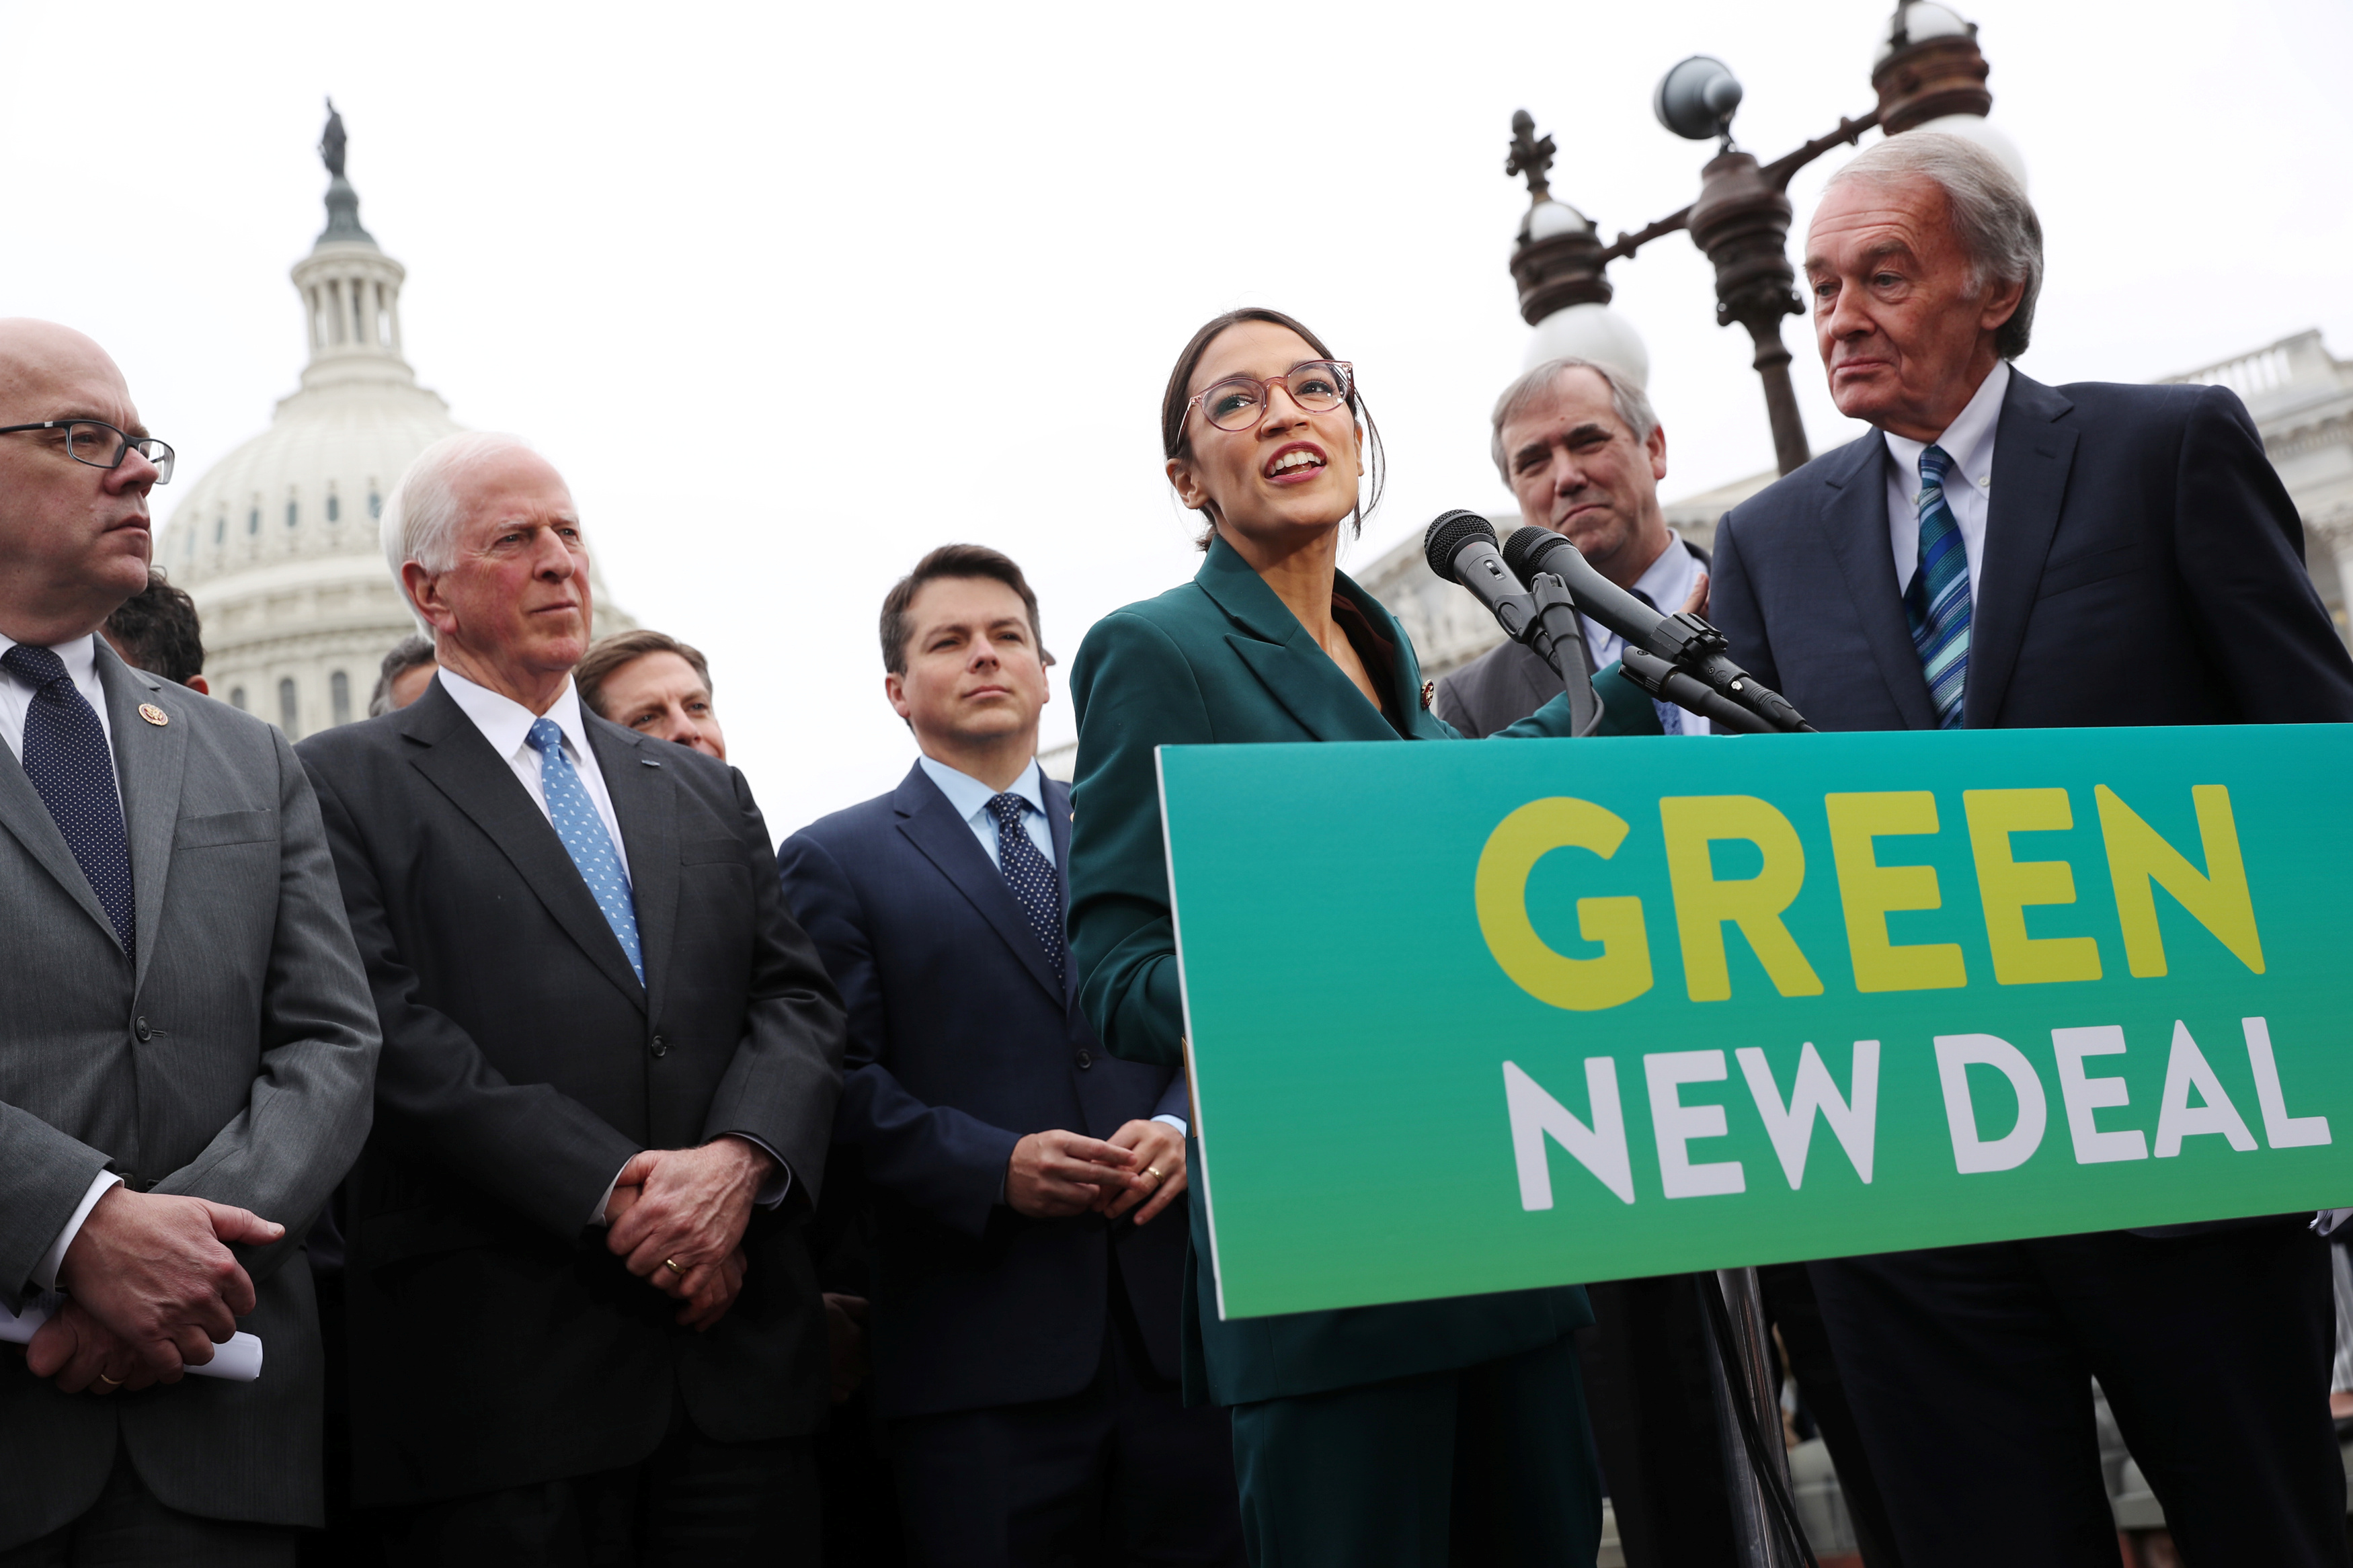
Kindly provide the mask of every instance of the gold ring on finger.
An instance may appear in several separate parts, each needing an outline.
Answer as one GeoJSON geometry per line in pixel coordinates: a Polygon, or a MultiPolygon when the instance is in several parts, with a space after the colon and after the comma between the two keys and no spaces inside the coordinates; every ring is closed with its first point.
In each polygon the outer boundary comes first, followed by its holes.
{"type": "Polygon", "coordinates": [[[673,1258],[664,1258],[663,1266],[671,1271],[675,1275],[683,1278],[687,1271],[673,1258]]]}
{"type": "Polygon", "coordinates": [[[123,1380],[117,1380],[107,1375],[102,1371],[95,1374],[98,1381],[105,1385],[110,1389],[118,1388],[123,1386],[123,1380]]]}
{"type": "Polygon", "coordinates": [[[1143,1173],[1157,1182],[1166,1179],[1164,1174],[1155,1164],[1146,1168],[1143,1173]]]}

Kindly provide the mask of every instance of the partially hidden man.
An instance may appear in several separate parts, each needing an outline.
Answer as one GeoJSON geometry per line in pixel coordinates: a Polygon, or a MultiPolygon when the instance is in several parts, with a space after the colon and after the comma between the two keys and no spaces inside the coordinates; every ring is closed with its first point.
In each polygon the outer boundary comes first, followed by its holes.
{"type": "Polygon", "coordinates": [[[121,373],[96,342],[56,324],[0,320],[0,1305],[18,1314],[52,1289],[66,1296],[22,1353],[0,1354],[0,1565],[92,1563],[292,1564],[297,1528],[322,1523],[321,1336],[301,1237],[367,1133],[377,1031],[311,787],[284,737],[263,721],[125,664],[98,634],[110,614],[149,584],[151,488],[168,479],[174,454],[142,425],[121,373]],[[262,1341],[263,1374],[253,1382],[185,1375],[240,1329],[262,1341]]]}
{"type": "MultiPolygon", "coordinates": [[[[1707,1368],[1713,1352],[1692,1276],[1672,1275],[1588,1283],[1596,1322],[1578,1341],[1592,1421],[1627,1568],[1665,1568],[1730,1562],[1736,1554],[1733,1517],[1723,1474],[1722,1443],[1707,1368]]],[[[1661,610],[1707,615],[1709,555],[1669,528],[1656,489],[1667,471],[1667,434],[1643,387],[1620,371],[1590,361],[1561,358],[1535,365],[1503,391],[1491,416],[1491,455],[1526,522],[1567,536],[1604,577],[1661,610]]],[[[1862,1555],[1869,1568],[1898,1568],[1868,1456],[1852,1420],[1804,1264],[1786,1263],[1758,1269],[1762,1297],[1793,1377],[1831,1453],[1862,1555]]],[[[1468,735],[1483,736],[1526,719],[1559,693],[1559,677],[1526,645],[1508,641],[1438,681],[1433,711],[1468,735]]],[[[1582,626],[1597,666],[1618,659],[1624,639],[1587,616],[1582,626]]],[[[1706,721],[1654,698],[1651,705],[1670,734],[1707,735],[1706,721]]]]}
{"type": "Polygon", "coordinates": [[[778,852],[786,889],[842,990],[850,1018],[849,1068],[835,1135],[847,1158],[859,1159],[876,1212],[872,1335],[877,1405],[886,1421],[912,1561],[942,1568],[1071,1563],[1240,1564],[1243,1561],[1227,1414],[1182,1405],[1178,1321],[1188,1228],[1185,1136],[1190,1110],[1183,1073],[1110,1057],[1082,1014],[1064,933],[1071,793],[1035,761],[1047,680],[1036,598],[1017,564],[993,549],[952,543],[925,556],[886,598],[881,628],[887,694],[922,752],[897,789],[805,827],[778,852]]]}
{"type": "MultiPolygon", "coordinates": [[[[2040,222],[2016,178],[1973,142],[1918,131],[1883,141],[1835,174],[1810,225],[1805,260],[1819,347],[1839,409],[1877,427],[1735,508],[1717,532],[1714,615],[1737,659],[1827,731],[2353,721],[2353,665],[2305,572],[2300,521],[2241,402],[2222,386],[2043,385],[2020,372],[2043,268],[2040,222]]],[[[2117,1548],[2097,1457],[2091,1385],[2096,1376],[2187,1563],[2345,1564],[2345,1477],[2327,1412],[2333,1318],[2328,1260],[2306,1215],[1894,1253],[1810,1266],[1841,1369],[1905,1564],[2113,1565],[2117,1548]]]]}
{"type": "Polygon", "coordinates": [[[799,1221],[818,1192],[839,1085],[843,1016],[811,946],[784,905],[763,820],[741,775],[718,760],[585,714],[570,678],[590,632],[589,563],[578,512],[558,471],[513,437],[467,434],[428,447],[403,478],[384,530],[388,561],[435,641],[438,672],[412,705],[303,742],[386,1041],[377,1088],[376,1131],[353,1179],[348,1264],[356,1503],[381,1507],[397,1563],[576,1563],[632,1561],[814,1563],[818,1510],[809,1436],[825,1417],[825,1321],[799,1221]]]}

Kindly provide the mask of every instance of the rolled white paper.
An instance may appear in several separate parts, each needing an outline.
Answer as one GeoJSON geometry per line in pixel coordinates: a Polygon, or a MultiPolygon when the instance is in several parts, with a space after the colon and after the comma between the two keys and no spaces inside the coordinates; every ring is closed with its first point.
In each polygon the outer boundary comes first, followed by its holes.
{"type": "MultiPolygon", "coordinates": [[[[227,1342],[216,1345],[213,1361],[201,1365],[188,1365],[185,1370],[189,1375],[243,1382],[256,1381],[261,1373],[264,1347],[257,1336],[239,1331],[227,1342]]],[[[0,1304],[0,1342],[28,1344],[37,1328],[56,1311],[65,1298],[60,1292],[41,1292],[27,1299],[23,1313],[14,1315],[0,1304]]]]}

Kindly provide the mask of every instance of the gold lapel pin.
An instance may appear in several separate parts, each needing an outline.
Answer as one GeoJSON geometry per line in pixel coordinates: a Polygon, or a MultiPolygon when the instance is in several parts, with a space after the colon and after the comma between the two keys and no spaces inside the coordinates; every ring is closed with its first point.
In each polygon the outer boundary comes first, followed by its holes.
{"type": "Polygon", "coordinates": [[[168,725],[170,716],[157,705],[151,703],[142,703],[137,710],[140,716],[149,724],[159,727],[168,725]]]}

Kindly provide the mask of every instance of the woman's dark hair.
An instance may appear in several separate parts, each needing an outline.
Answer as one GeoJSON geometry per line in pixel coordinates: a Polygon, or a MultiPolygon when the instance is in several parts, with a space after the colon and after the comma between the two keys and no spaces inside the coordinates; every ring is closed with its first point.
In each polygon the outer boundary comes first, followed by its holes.
{"type": "MultiPolygon", "coordinates": [[[[1190,399],[1187,388],[1212,342],[1228,329],[1246,322],[1266,322],[1295,331],[1322,359],[1336,358],[1320,338],[1304,324],[1282,311],[1251,306],[1220,314],[1198,329],[1180,353],[1165,393],[1161,419],[1164,456],[1170,459],[1191,457],[1187,418],[1190,399]]],[[[1365,515],[1377,507],[1385,482],[1386,464],[1380,435],[1352,379],[1347,402],[1354,418],[1366,428],[1371,493],[1351,514],[1353,531],[1360,535],[1365,515]]],[[[1216,514],[1210,510],[1210,522],[1195,542],[1206,552],[1216,534],[1216,514]]]]}

